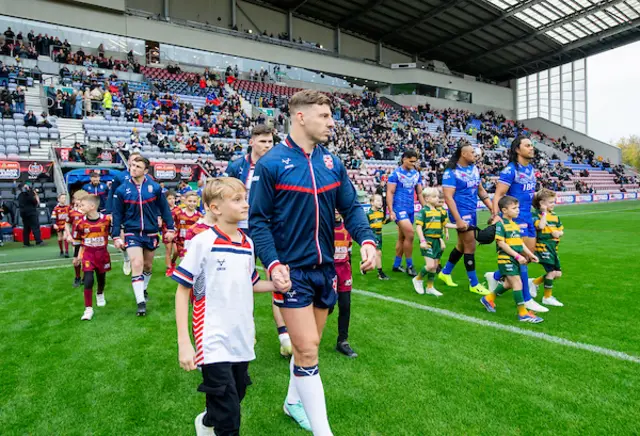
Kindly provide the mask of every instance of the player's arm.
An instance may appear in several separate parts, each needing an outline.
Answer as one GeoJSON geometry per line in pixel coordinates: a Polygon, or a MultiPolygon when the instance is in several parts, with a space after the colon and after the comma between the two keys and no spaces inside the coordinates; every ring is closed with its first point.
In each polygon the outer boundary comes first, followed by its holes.
{"type": "Polygon", "coordinates": [[[174,280],[178,283],[175,300],[176,308],[176,319],[179,359],[180,366],[187,371],[196,370],[195,355],[195,351],[193,347],[189,333],[189,304],[191,292],[196,277],[202,272],[203,256],[206,254],[203,248],[203,238],[193,238],[193,243],[190,248],[186,253],[184,258],[171,277],[174,280]]]}
{"type": "Polygon", "coordinates": [[[106,208],[105,212],[108,214],[112,214],[112,207],[113,197],[117,189],[120,185],[120,183],[119,176],[117,176],[113,178],[112,183],[107,196],[106,208]]]}
{"type": "Polygon", "coordinates": [[[177,289],[175,299],[177,335],[179,354],[179,364],[184,370],[189,371],[196,369],[195,356],[195,351],[193,347],[189,333],[189,304],[191,288],[179,283],[177,289]]]}
{"type": "Polygon", "coordinates": [[[122,189],[118,191],[120,191],[113,194],[112,201],[112,238],[114,241],[114,243],[120,239],[120,229],[123,223],[124,203],[123,195],[125,195],[122,189]]]}
{"type": "Polygon", "coordinates": [[[274,206],[275,196],[275,175],[261,160],[257,164],[254,173],[251,188],[249,215],[249,220],[251,232],[251,236],[255,245],[255,250],[258,256],[266,267],[269,275],[276,266],[280,265],[271,228],[271,224],[275,216],[274,206]]]}
{"type": "Polygon", "coordinates": [[[492,214],[496,216],[496,220],[500,220],[499,215],[500,209],[498,204],[501,199],[506,195],[511,185],[514,181],[515,177],[515,172],[509,164],[501,172],[498,180],[496,184],[496,188],[493,199],[493,207],[491,208],[492,214]]]}
{"type": "Polygon", "coordinates": [[[423,189],[421,182],[421,175],[419,178],[419,181],[415,188],[417,194],[418,200],[423,207],[426,205],[426,202],[422,195],[423,189]]]}
{"type": "Polygon", "coordinates": [[[57,218],[58,216],[56,208],[54,208],[52,212],[51,217],[52,226],[54,230],[59,231],[63,229],[58,229],[57,222],[57,218]]]}
{"type": "Polygon", "coordinates": [[[531,261],[537,263],[539,260],[535,254],[529,250],[529,248],[525,245],[527,244],[523,244],[523,252],[526,257],[531,261]]]}
{"type": "Polygon", "coordinates": [[[493,220],[494,219],[496,215],[493,211],[493,206],[489,196],[484,187],[483,187],[481,183],[478,187],[478,196],[480,200],[484,203],[487,208],[491,213],[491,220],[493,220]]]}
{"type": "MultiPolygon", "coordinates": [[[[395,221],[396,217],[395,218],[395,213],[393,209],[394,203],[394,197],[397,187],[397,181],[392,181],[392,177],[389,177],[387,184],[387,207],[389,211],[389,217],[390,221],[395,221]]],[[[395,175],[395,171],[392,175],[393,176],[395,175]]]]}
{"type": "Polygon", "coordinates": [[[537,229],[542,230],[546,227],[547,227],[547,212],[545,211],[541,211],[539,215],[539,219],[534,222],[534,225],[537,229]]]}
{"type": "Polygon", "coordinates": [[[167,228],[168,232],[173,232],[175,228],[174,227],[174,222],[172,213],[167,200],[165,196],[161,194],[161,189],[158,185],[157,192],[156,203],[159,209],[161,217],[165,224],[167,228]]]}

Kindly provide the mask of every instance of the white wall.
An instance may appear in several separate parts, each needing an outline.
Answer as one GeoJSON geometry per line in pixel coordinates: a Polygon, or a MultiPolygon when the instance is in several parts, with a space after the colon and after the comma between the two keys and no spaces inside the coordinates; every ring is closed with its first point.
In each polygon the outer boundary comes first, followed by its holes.
{"type": "MultiPolygon", "coordinates": [[[[506,111],[514,111],[513,89],[500,87],[419,69],[403,70],[394,70],[353,60],[339,58],[293,49],[241,38],[177,26],[172,24],[93,9],[79,9],[70,4],[44,0],[0,0],[0,11],[4,14],[80,28],[90,28],[96,31],[188,47],[315,70],[321,69],[325,72],[339,76],[352,76],[374,81],[390,83],[421,83],[464,91],[472,93],[474,104],[494,108],[501,108],[506,111]]],[[[358,54],[362,57],[375,58],[375,45],[347,35],[342,35],[342,47],[348,47],[352,54],[358,54]]]]}
{"type": "Polygon", "coordinates": [[[565,135],[568,141],[594,151],[597,156],[601,156],[605,158],[609,158],[614,164],[621,164],[621,149],[565,127],[541,118],[536,118],[527,120],[519,120],[527,127],[533,130],[540,131],[553,138],[559,138],[565,135]]]}
{"type": "Polygon", "coordinates": [[[376,45],[358,38],[343,33],[340,37],[341,47],[341,54],[345,56],[356,58],[375,60],[376,58],[376,45]]]}
{"type": "Polygon", "coordinates": [[[70,0],[68,1],[84,4],[80,7],[84,7],[85,5],[101,7],[102,8],[112,9],[124,12],[125,8],[125,0],[70,0]]]}
{"type": "MultiPolygon", "coordinates": [[[[287,16],[279,12],[264,8],[254,4],[241,1],[237,1],[237,25],[239,30],[251,29],[255,32],[261,32],[266,30],[268,34],[273,33],[275,38],[280,33],[287,31],[287,16]],[[251,21],[256,24],[257,28],[251,24],[251,21]]],[[[227,12],[229,16],[231,15],[230,0],[221,0],[226,4],[228,8],[227,12]]],[[[203,0],[193,0],[197,2],[203,0]]],[[[228,22],[232,21],[229,18],[228,22]]]]}
{"type": "Polygon", "coordinates": [[[317,24],[294,17],[293,20],[293,37],[296,39],[301,38],[305,41],[319,43],[325,49],[332,51],[334,50],[334,30],[317,24]]]}
{"type": "Polygon", "coordinates": [[[508,119],[514,119],[514,111],[505,109],[500,107],[476,104],[472,104],[418,95],[382,95],[404,106],[414,106],[428,104],[435,109],[444,109],[451,108],[467,110],[477,113],[485,112],[491,110],[495,111],[502,114],[508,119]]]}
{"type": "Polygon", "coordinates": [[[155,14],[163,14],[163,0],[126,0],[126,7],[134,9],[143,10],[155,14]]]}
{"type": "Polygon", "coordinates": [[[382,46],[381,60],[382,62],[391,64],[398,63],[404,63],[413,62],[413,58],[411,56],[400,53],[389,48],[382,46]]]}

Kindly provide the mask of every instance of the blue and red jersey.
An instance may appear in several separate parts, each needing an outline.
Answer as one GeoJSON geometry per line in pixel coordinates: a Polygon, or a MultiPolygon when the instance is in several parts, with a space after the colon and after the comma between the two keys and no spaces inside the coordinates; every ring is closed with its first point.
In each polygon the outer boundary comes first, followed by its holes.
{"type": "Polygon", "coordinates": [[[288,264],[291,268],[309,267],[334,261],[334,233],[335,209],[344,217],[345,226],[355,241],[361,245],[368,243],[375,245],[374,238],[363,210],[357,200],[356,192],[340,159],[333,155],[323,145],[317,145],[309,156],[288,136],[285,141],[275,146],[257,162],[252,180],[250,202],[249,223],[257,254],[270,272],[279,263],[288,264]]]}

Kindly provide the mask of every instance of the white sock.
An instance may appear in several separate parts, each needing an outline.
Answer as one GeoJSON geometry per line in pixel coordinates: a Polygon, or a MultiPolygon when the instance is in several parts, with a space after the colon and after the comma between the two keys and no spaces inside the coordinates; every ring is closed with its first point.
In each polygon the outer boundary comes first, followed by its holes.
{"type": "Polygon", "coordinates": [[[288,387],[288,391],[286,401],[289,404],[296,404],[301,401],[297,391],[296,386],[294,381],[295,377],[293,373],[294,358],[292,354],[290,361],[290,378],[288,387]]]}
{"type": "Polygon", "coordinates": [[[152,274],[151,272],[143,272],[144,282],[144,290],[147,290],[149,282],[151,278],[152,274]]]}
{"type": "Polygon", "coordinates": [[[298,393],[302,401],[306,413],[311,425],[312,431],[314,436],[332,436],[333,434],[330,428],[327,415],[324,391],[320,376],[316,366],[316,374],[312,375],[294,376],[294,382],[298,393]]]}
{"type": "Polygon", "coordinates": [[[143,276],[137,276],[134,278],[132,278],[132,284],[137,304],[139,304],[143,302],[145,302],[144,296],[144,292],[145,280],[141,277],[143,276]]]}

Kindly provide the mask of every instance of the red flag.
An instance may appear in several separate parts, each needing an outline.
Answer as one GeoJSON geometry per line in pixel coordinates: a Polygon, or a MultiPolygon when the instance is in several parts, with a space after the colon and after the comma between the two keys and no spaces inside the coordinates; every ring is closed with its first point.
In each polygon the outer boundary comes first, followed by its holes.
{"type": "Polygon", "coordinates": [[[234,76],[228,76],[226,79],[227,84],[231,85],[232,84],[237,80],[234,76]]]}

